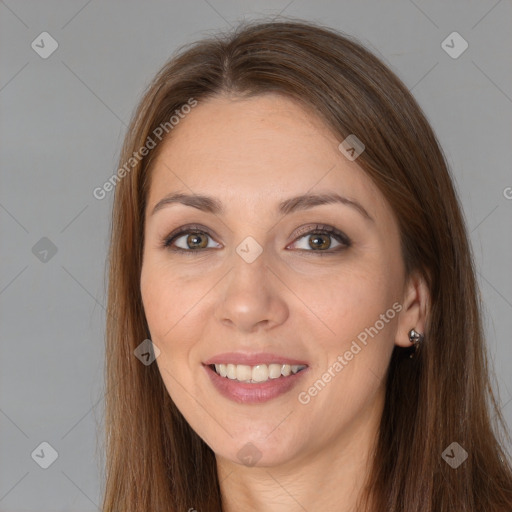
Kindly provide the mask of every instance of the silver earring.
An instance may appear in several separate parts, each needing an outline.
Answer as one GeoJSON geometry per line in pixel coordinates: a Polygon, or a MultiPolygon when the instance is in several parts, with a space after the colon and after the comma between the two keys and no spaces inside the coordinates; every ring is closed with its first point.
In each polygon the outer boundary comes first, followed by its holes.
{"type": "Polygon", "coordinates": [[[423,341],[424,337],[424,336],[413,329],[411,329],[408,334],[410,342],[413,343],[414,349],[415,349],[413,353],[408,357],[413,358],[414,354],[417,350],[418,345],[423,341]]]}

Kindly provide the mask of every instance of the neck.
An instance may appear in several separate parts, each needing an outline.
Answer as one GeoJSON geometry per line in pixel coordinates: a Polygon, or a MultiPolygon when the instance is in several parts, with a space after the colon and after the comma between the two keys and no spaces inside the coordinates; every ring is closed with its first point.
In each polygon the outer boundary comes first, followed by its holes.
{"type": "Polygon", "coordinates": [[[373,458],[372,455],[377,437],[384,401],[384,390],[380,389],[374,401],[353,421],[320,447],[316,446],[309,452],[305,450],[292,459],[278,466],[264,467],[247,467],[217,456],[217,465],[224,512],[237,512],[241,510],[250,510],[254,512],[305,512],[317,512],[334,509],[338,512],[356,512],[358,500],[365,486],[373,458]]]}

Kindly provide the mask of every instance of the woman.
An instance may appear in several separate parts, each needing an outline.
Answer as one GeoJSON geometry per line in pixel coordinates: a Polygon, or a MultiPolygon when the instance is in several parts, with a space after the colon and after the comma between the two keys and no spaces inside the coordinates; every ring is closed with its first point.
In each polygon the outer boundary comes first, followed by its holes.
{"type": "Polygon", "coordinates": [[[504,425],[490,387],[471,251],[457,196],[438,142],[422,111],[400,80],[355,40],[313,24],[291,21],[243,25],[231,34],[200,41],[171,59],[156,76],[138,107],[126,138],[117,175],[111,240],[106,363],[107,472],[104,511],[167,511],[302,510],[438,512],[512,510],[512,480],[510,463],[492,424],[493,415],[504,425]]]}

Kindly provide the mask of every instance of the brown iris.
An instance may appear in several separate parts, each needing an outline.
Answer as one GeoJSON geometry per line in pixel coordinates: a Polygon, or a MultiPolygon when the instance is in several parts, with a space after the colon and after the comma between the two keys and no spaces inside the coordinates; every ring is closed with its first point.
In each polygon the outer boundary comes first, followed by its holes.
{"type": "Polygon", "coordinates": [[[309,241],[309,245],[311,248],[316,250],[321,249],[327,249],[331,246],[330,236],[326,234],[313,234],[315,235],[310,235],[309,241]],[[321,238],[322,236],[325,242],[321,245],[314,245],[315,242],[312,242],[313,239],[315,241],[320,240],[321,242],[321,238]]]}
{"type": "Polygon", "coordinates": [[[207,247],[208,243],[207,236],[201,233],[192,233],[187,236],[186,242],[187,246],[192,249],[201,249],[207,247]],[[202,237],[203,239],[203,243],[197,241],[202,237]],[[194,245],[197,244],[199,245],[194,245]]]}

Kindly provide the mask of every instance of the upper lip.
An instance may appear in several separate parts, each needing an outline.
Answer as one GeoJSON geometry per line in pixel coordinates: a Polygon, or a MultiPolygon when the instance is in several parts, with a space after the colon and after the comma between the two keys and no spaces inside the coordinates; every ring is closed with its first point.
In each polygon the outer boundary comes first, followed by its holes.
{"type": "Polygon", "coordinates": [[[203,363],[206,365],[219,364],[242,364],[250,366],[255,366],[259,364],[266,364],[268,365],[273,363],[278,364],[301,365],[307,366],[307,364],[304,360],[295,359],[267,352],[263,353],[254,353],[232,352],[215,355],[203,363]]]}

